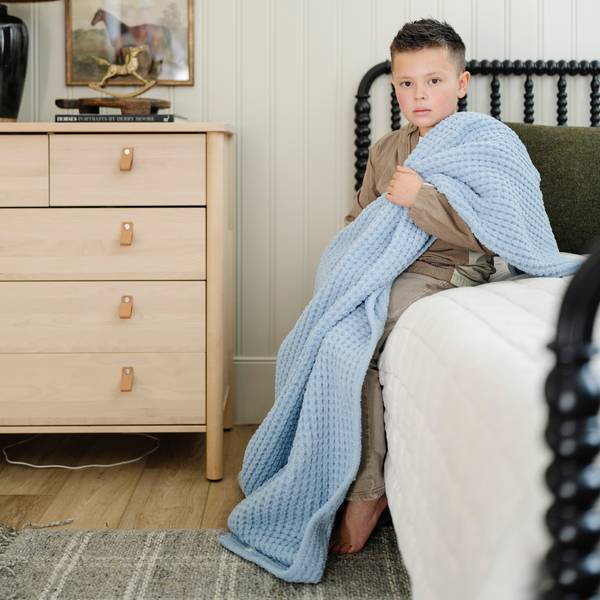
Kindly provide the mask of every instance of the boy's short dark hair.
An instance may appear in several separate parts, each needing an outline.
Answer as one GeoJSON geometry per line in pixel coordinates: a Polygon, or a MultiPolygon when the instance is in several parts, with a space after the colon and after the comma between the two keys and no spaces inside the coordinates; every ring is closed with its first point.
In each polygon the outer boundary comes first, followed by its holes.
{"type": "Polygon", "coordinates": [[[428,48],[447,48],[449,59],[456,64],[458,75],[465,71],[465,46],[461,38],[449,24],[432,19],[422,19],[415,21],[409,21],[401,28],[392,42],[390,49],[392,65],[395,53],[413,52],[428,48]]]}

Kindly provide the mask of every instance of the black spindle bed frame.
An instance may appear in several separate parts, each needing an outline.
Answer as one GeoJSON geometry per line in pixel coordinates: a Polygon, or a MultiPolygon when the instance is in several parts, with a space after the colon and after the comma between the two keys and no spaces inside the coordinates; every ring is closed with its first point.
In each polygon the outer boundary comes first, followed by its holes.
{"type": "MultiPolygon", "coordinates": [[[[593,463],[600,450],[600,430],[598,426],[598,412],[600,408],[600,384],[591,372],[589,362],[597,350],[592,343],[594,319],[600,303],[600,245],[597,245],[571,282],[562,302],[555,340],[549,346],[556,355],[556,364],[547,378],[545,392],[549,410],[549,419],[545,437],[555,456],[546,473],[546,482],[555,499],[546,514],[546,522],[554,542],[545,560],[549,577],[547,589],[540,591],[544,600],[600,600],[600,554],[597,549],[600,538],[600,513],[595,506],[600,495],[600,469],[593,463]]],[[[567,122],[566,75],[591,75],[590,122],[592,127],[600,127],[600,61],[481,61],[472,60],[466,63],[466,70],[473,75],[491,75],[491,115],[500,120],[501,95],[499,75],[525,75],[524,122],[534,124],[533,75],[557,75],[557,125],[565,126],[567,122]]],[[[356,189],[360,188],[366,169],[370,144],[370,113],[369,94],[372,84],[379,76],[391,74],[391,64],[388,59],[367,71],[359,86],[355,106],[356,163],[356,189]]],[[[391,129],[400,129],[401,113],[392,87],[391,102],[391,129]]],[[[467,111],[467,96],[458,102],[458,111],[467,111]]]]}

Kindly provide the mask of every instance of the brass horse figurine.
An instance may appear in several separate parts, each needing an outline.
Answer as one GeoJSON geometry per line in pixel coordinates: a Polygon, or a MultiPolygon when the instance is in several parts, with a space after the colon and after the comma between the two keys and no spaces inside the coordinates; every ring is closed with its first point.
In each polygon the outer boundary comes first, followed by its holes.
{"type": "Polygon", "coordinates": [[[104,59],[93,56],[91,57],[100,65],[104,65],[109,67],[103,79],[98,85],[100,87],[104,87],[109,79],[116,76],[124,76],[133,75],[147,86],[150,82],[142,77],[137,71],[139,67],[139,62],[137,57],[143,49],[143,45],[126,49],[126,55],[125,64],[123,65],[112,64],[104,59]]]}
{"type": "Polygon", "coordinates": [[[91,57],[100,65],[108,66],[108,70],[102,80],[99,84],[88,84],[92,89],[106,93],[115,97],[131,97],[139,95],[143,93],[155,85],[158,81],[154,80],[148,81],[137,72],[139,66],[138,57],[139,53],[143,50],[143,46],[126,48],[126,57],[124,65],[111,64],[105,59],[94,56],[91,57]],[[106,91],[104,88],[110,78],[120,76],[127,76],[132,75],[145,84],[142,88],[130,94],[116,94],[106,91]]]}
{"type": "Polygon", "coordinates": [[[172,39],[171,32],[167,27],[150,24],[145,24],[134,26],[129,26],[119,21],[116,17],[102,9],[98,9],[91,22],[92,26],[104,21],[108,37],[115,50],[117,64],[125,64],[124,48],[142,45],[147,46],[151,60],[149,73],[152,73],[155,63],[162,63],[162,44],[164,39],[167,44],[167,49],[171,47],[172,39]]]}

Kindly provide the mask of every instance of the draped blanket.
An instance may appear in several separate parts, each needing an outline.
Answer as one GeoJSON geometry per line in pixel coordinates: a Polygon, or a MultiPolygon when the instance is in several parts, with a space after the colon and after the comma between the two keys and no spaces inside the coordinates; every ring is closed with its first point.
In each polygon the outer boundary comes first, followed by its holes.
{"type": "MultiPolygon", "coordinates": [[[[368,364],[384,328],[392,282],[436,240],[417,227],[407,215],[408,209],[392,204],[382,196],[364,209],[358,218],[333,239],[322,257],[316,277],[314,296],[281,346],[277,358],[275,404],[247,446],[239,482],[246,498],[232,511],[227,524],[233,533],[219,540],[226,547],[289,582],[317,583],[321,578],[326,564],[328,542],[336,512],[356,475],[361,456],[361,389],[368,364]]],[[[560,256],[545,210],[539,186],[539,176],[518,136],[504,124],[486,115],[465,112],[451,115],[431,130],[405,162],[444,195],[481,243],[505,259],[515,272],[521,271],[540,276],[564,276],[573,274],[582,262],[560,256]]]]}

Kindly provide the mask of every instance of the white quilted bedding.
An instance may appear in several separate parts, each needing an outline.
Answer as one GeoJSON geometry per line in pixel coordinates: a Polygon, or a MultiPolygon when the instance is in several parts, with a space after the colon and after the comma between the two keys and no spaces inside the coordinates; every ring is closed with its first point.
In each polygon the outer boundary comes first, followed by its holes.
{"type": "Polygon", "coordinates": [[[560,303],[570,279],[520,277],[472,288],[452,289],[418,301],[405,312],[390,336],[380,360],[380,377],[384,390],[388,452],[384,471],[390,508],[401,551],[411,579],[414,600],[532,600],[538,565],[550,545],[543,518],[551,499],[544,482],[544,473],[552,457],[542,436],[548,419],[543,390],[544,382],[553,363],[553,355],[545,346],[554,336],[560,303]]]}

